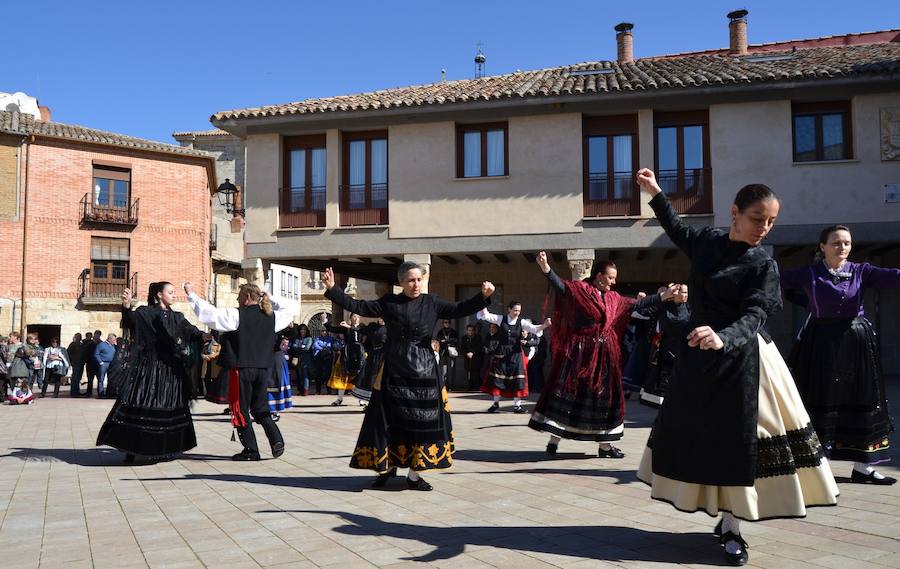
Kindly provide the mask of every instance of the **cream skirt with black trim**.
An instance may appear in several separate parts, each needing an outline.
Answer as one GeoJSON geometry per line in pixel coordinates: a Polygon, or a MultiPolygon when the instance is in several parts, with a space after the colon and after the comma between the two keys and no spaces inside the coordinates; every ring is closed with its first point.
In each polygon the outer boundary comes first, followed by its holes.
{"type": "Polygon", "coordinates": [[[638,472],[638,478],[652,487],[651,498],[671,503],[676,509],[688,512],[703,511],[715,517],[722,510],[744,520],[803,517],[808,507],[836,505],[839,491],[829,465],[789,371],[776,346],[758,337],[760,372],[758,410],[758,444],[759,460],[756,479],[753,487],[705,485],[678,481],[652,473],[652,438],[644,452],[638,472]]]}

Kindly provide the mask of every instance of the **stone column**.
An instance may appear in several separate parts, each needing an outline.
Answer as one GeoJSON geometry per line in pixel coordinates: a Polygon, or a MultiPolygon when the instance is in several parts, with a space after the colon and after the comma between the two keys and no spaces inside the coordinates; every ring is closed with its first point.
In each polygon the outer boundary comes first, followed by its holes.
{"type": "Polygon", "coordinates": [[[266,271],[261,258],[246,258],[241,261],[241,268],[248,283],[255,284],[261,288],[264,288],[266,277],[266,271]]]}
{"type": "Polygon", "coordinates": [[[423,287],[421,292],[428,293],[428,285],[431,275],[431,254],[406,254],[404,257],[404,262],[414,262],[425,267],[426,271],[423,280],[423,287]]]}
{"type": "Polygon", "coordinates": [[[566,255],[570,270],[572,280],[581,280],[589,277],[591,269],[593,264],[595,253],[594,249],[575,249],[566,251],[566,255]]]}

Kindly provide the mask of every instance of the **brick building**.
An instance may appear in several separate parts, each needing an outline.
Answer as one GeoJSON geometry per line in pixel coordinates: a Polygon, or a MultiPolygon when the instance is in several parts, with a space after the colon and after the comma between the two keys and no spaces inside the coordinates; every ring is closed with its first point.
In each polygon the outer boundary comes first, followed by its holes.
{"type": "Polygon", "coordinates": [[[119,294],[124,286],[133,286],[139,299],[144,297],[151,281],[167,280],[177,284],[190,279],[203,290],[209,281],[210,197],[216,186],[214,157],[205,152],[52,121],[48,111],[42,116],[15,111],[0,113],[0,241],[3,245],[4,270],[0,271],[0,332],[23,329],[40,333],[43,343],[57,335],[65,345],[74,333],[97,329],[107,332],[120,332],[119,294]]]}

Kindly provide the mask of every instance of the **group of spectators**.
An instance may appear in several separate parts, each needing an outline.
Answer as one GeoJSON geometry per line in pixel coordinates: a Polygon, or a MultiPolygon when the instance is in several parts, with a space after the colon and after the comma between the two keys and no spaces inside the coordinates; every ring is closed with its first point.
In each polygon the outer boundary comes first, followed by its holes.
{"type": "Polygon", "coordinates": [[[52,338],[47,346],[42,346],[36,333],[27,333],[24,344],[18,332],[12,332],[7,336],[0,337],[0,384],[3,399],[10,404],[31,404],[35,398],[34,392],[38,390],[40,398],[46,396],[48,387],[53,386],[53,396],[58,398],[61,385],[69,381],[71,397],[92,396],[94,383],[96,379],[98,398],[114,396],[107,387],[107,379],[111,371],[125,360],[126,343],[111,333],[104,340],[100,330],[84,334],[76,333],[68,347],[62,347],[58,338],[52,338]],[[81,393],[81,384],[86,374],[86,391],[81,393]]]}

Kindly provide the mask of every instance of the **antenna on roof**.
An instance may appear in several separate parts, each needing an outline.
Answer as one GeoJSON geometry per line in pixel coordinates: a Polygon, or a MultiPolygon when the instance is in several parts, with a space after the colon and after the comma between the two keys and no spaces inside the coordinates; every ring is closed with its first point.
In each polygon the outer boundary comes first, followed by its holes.
{"type": "Polygon", "coordinates": [[[474,59],[475,65],[475,79],[484,77],[486,57],[485,56],[482,49],[483,45],[480,41],[476,46],[477,52],[474,59]]]}

